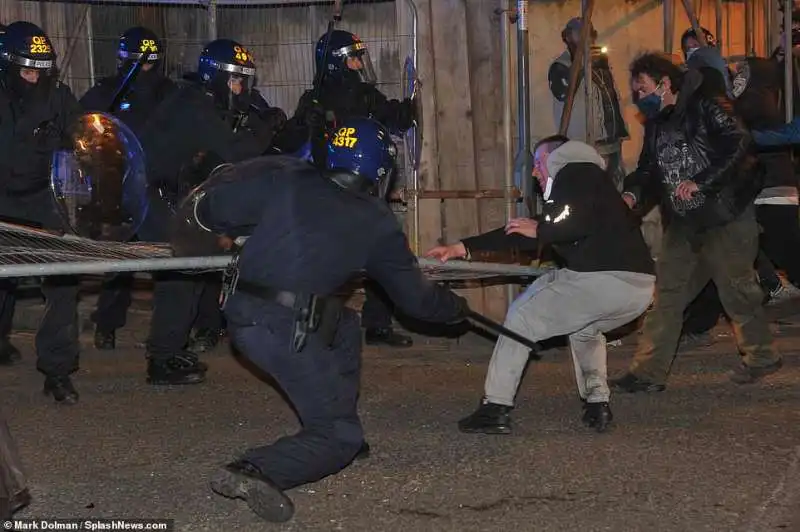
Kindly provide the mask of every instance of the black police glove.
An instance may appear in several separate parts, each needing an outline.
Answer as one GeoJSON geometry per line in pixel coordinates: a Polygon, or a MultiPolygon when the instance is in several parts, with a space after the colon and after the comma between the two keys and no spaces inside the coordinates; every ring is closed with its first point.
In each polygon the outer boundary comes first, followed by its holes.
{"type": "Polygon", "coordinates": [[[204,201],[200,198],[194,201],[190,200],[184,201],[175,211],[174,215],[170,221],[169,234],[169,240],[173,251],[173,255],[177,257],[194,257],[225,254],[225,250],[220,236],[210,231],[198,218],[198,208],[197,203],[204,201]]]}
{"type": "Polygon", "coordinates": [[[305,119],[307,125],[315,130],[324,130],[326,126],[326,115],[325,110],[320,103],[313,103],[306,112],[305,119]]]}
{"type": "Polygon", "coordinates": [[[452,295],[456,302],[458,310],[456,316],[453,320],[448,322],[448,325],[453,325],[458,324],[468,319],[472,311],[469,306],[467,299],[452,292],[452,295]]]}

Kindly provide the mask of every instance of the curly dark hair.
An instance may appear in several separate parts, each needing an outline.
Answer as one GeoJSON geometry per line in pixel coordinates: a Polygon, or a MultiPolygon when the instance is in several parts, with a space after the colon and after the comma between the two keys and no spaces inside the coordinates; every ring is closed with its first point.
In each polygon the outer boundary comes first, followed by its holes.
{"type": "Polygon", "coordinates": [[[644,73],[658,83],[662,78],[667,77],[670,81],[673,92],[679,92],[682,83],[684,72],[667,54],[655,52],[647,52],[636,57],[629,67],[632,79],[644,73]]]}

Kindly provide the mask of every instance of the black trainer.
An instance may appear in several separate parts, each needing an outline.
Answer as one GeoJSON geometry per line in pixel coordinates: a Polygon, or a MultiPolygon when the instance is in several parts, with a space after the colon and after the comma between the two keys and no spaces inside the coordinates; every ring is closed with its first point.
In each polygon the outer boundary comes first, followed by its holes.
{"type": "Polygon", "coordinates": [[[290,498],[270,479],[261,473],[259,469],[246,461],[236,461],[222,468],[210,481],[210,487],[216,494],[233,499],[243,499],[255,514],[267,521],[279,523],[289,521],[294,516],[294,505],[290,498]]]}
{"type": "Polygon", "coordinates": [[[8,340],[2,340],[0,343],[0,365],[9,366],[15,364],[21,360],[21,352],[8,340]]]}
{"type": "Polygon", "coordinates": [[[460,420],[458,423],[459,431],[467,433],[502,434],[510,434],[512,431],[511,419],[509,414],[513,407],[482,401],[477,410],[472,414],[460,420]]]}
{"type": "Polygon", "coordinates": [[[164,359],[153,359],[150,355],[148,358],[147,380],[148,384],[157,385],[178,385],[197,384],[202,383],[205,379],[205,374],[207,370],[207,365],[199,361],[196,354],[189,352],[183,352],[164,359]]]}
{"type": "Polygon", "coordinates": [[[116,345],[115,340],[115,331],[102,331],[96,329],[94,335],[94,345],[96,349],[101,350],[114,350],[116,345]]]}
{"type": "Polygon", "coordinates": [[[391,347],[396,347],[403,348],[413,346],[413,341],[411,337],[397,333],[390,327],[388,328],[367,328],[365,332],[365,343],[368,345],[383,345],[391,347]]]}
{"type": "Polygon", "coordinates": [[[584,413],[582,419],[583,423],[588,427],[592,428],[601,433],[606,431],[613,418],[613,414],[610,409],[608,402],[594,403],[587,403],[585,402],[583,406],[584,413]]]}
{"type": "Polygon", "coordinates": [[[217,329],[199,328],[190,342],[190,347],[191,351],[198,353],[206,352],[214,349],[219,343],[221,336],[221,331],[217,329]]]}
{"type": "Polygon", "coordinates": [[[51,395],[57,404],[72,405],[77,403],[79,399],[79,395],[73,385],[69,376],[67,375],[60,376],[48,375],[45,379],[43,391],[45,395],[51,395]]]}
{"type": "Polygon", "coordinates": [[[782,359],[778,359],[778,360],[766,366],[760,367],[752,367],[742,364],[730,373],[729,379],[733,382],[739,384],[749,384],[754,383],[766,376],[774,373],[780,370],[783,365],[782,359]]]}
{"type": "Polygon", "coordinates": [[[647,392],[647,393],[656,392],[661,392],[665,390],[666,386],[662,384],[657,384],[647,381],[641,379],[631,373],[626,373],[624,376],[609,380],[609,385],[616,390],[628,393],[647,392]]]}

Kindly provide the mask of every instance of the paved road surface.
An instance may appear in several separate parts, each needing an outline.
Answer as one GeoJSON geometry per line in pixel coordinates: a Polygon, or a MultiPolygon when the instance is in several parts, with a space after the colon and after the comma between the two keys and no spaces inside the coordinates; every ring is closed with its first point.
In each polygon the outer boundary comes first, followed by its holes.
{"type": "MultiPolygon", "coordinates": [[[[86,335],[82,369],[75,378],[83,399],[77,407],[56,407],[40,394],[41,378],[34,370],[32,336],[19,334],[15,339],[26,357],[20,366],[0,370],[5,412],[25,457],[35,502],[18,517],[171,517],[180,531],[493,531],[714,531],[761,532],[773,530],[800,531],[800,356],[800,327],[782,325],[776,339],[785,353],[786,369],[761,385],[740,387],[728,382],[725,374],[737,361],[730,335],[717,336],[714,346],[681,353],[666,393],[643,396],[613,396],[617,424],[611,432],[600,436],[581,427],[571,364],[565,351],[556,349],[531,366],[520,390],[513,436],[462,435],[454,423],[477,405],[492,344],[474,335],[460,341],[419,339],[416,347],[407,351],[366,350],[361,407],[373,457],[321,482],[290,492],[297,506],[296,519],[283,526],[261,523],[243,503],[219,498],[207,488],[207,475],[242,449],[296,430],[297,422],[282,398],[221,348],[206,357],[211,367],[207,384],[191,387],[153,390],[144,383],[143,352],[133,345],[144,338],[146,313],[135,314],[115,353],[95,352],[86,335]]],[[[635,336],[611,352],[612,373],[625,368],[635,336]]]]}

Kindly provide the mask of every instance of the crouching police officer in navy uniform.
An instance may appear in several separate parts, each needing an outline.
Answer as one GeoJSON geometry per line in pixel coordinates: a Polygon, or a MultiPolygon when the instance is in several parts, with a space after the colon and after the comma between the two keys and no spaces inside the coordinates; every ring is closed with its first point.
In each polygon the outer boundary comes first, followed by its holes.
{"type": "MultiPolygon", "coordinates": [[[[340,123],[351,118],[368,117],[375,119],[391,131],[404,132],[413,126],[417,111],[416,106],[411,99],[402,100],[389,99],[375,87],[376,77],[366,46],[355,34],[341,30],[335,30],[331,32],[327,56],[326,47],[327,34],[323,35],[316,44],[315,54],[317,70],[323,69],[319,101],[315,102],[313,91],[307,91],[301,97],[294,115],[276,140],[276,146],[284,153],[296,153],[311,138],[311,149],[314,161],[324,169],[326,132],[335,131],[340,123]]],[[[366,295],[362,313],[362,325],[365,329],[365,342],[371,345],[385,344],[394,347],[408,347],[413,344],[411,338],[394,332],[392,328],[392,309],[377,286],[369,282],[365,285],[366,295]]]]}
{"type": "Polygon", "coordinates": [[[337,295],[360,270],[380,283],[398,306],[410,316],[431,322],[454,323],[465,320],[468,308],[464,299],[425,278],[394,215],[382,197],[395,164],[396,149],[387,130],[371,119],[345,120],[328,145],[326,167],[323,171],[298,158],[283,156],[262,157],[219,170],[206,184],[196,189],[182,205],[172,244],[178,253],[194,255],[192,240],[248,236],[224,285],[224,309],[233,341],[248,358],[275,378],[297,410],[303,428],[298,433],[245,453],[240,459],[224,467],[211,481],[212,490],[225,497],[245,499],[253,511],[268,521],[281,522],[293,517],[293,503],[283,491],[335,474],[347,466],[365,448],[364,435],[357,409],[360,372],[361,334],[356,313],[346,308],[337,295]]]}
{"type": "MultiPolygon", "coordinates": [[[[102,79],[81,98],[80,102],[86,111],[110,112],[125,123],[138,137],[148,119],[162,100],[175,89],[175,85],[163,72],[164,49],[160,39],[153,31],[142,27],[134,27],[125,31],[120,37],[117,49],[117,74],[102,79]],[[114,99],[127,76],[142,54],[147,54],[139,72],[115,104],[114,99]]],[[[116,330],[124,326],[130,304],[133,276],[129,274],[116,274],[105,284],[98,298],[96,310],[90,316],[95,325],[94,343],[96,348],[106,350],[115,349],[116,330]]]]}
{"type": "MultiPolygon", "coordinates": [[[[41,28],[28,22],[19,21],[9,25],[0,42],[0,169],[0,216],[7,221],[63,232],[65,225],[59,214],[50,185],[50,169],[53,153],[65,145],[71,144],[68,131],[81,113],[80,106],[69,88],[58,81],[55,63],[56,56],[50,40],[41,28]]],[[[45,392],[52,395],[58,403],[72,404],[78,401],[78,394],[72,384],[69,375],[78,369],[79,349],[77,315],[78,278],[73,277],[47,277],[42,284],[42,291],[48,303],[36,337],[37,367],[45,376],[45,392]]],[[[4,307],[2,330],[3,347],[2,355],[6,362],[12,362],[19,355],[8,342],[13,316],[13,283],[4,282],[0,291],[0,306],[4,307]]]]}
{"type": "MultiPolygon", "coordinates": [[[[282,109],[270,106],[257,89],[253,87],[257,70],[249,52],[241,43],[226,39],[219,39],[208,44],[201,57],[199,72],[189,77],[202,84],[214,94],[217,110],[234,133],[236,141],[246,146],[252,146],[252,157],[263,154],[271,148],[276,133],[285,125],[287,118],[282,109]],[[221,60],[231,63],[237,54],[246,56],[252,74],[243,73],[231,79],[226,70],[215,66],[221,60]]],[[[194,324],[195,333],[190,345],[192,351],[200,353],[213,349],[217,344],[224,329],[224,321],[219,305],[220,278],[218,274],[209,274],[206,279],[198,305],[197,317],[194,324]]]]}
{"type": "MultiPolygon", "coordinates": [[[[223,162],[235,162],[252,157],[263,150],[255,136],[237,137],[219,110],[218,102],[227,101],[243,86],[248,86],[255,72],[252,56],[242,48],[236,52],[234,48],[214,49],[208,47],[200,55],[198,78],[204,83],[183,82],[164,99],[143,127],[139,138],[147,157],[147,178],[154,191],[147,217],[139,230],[139,238],[144,241],[169,242],[169,223],[177,203],[187,191],[201,182],[215,166],[223,162]]],[[[204,381],[207,366],[198,359],[197,355],[186,348],[203,286],[202,277],[175,272],[163,272],[156,275],[150,334],[147,341],[148,381],[152,384],[194,384],[204,381]]]]}

